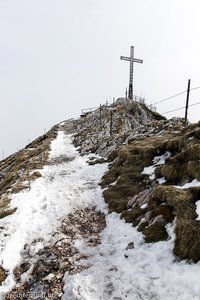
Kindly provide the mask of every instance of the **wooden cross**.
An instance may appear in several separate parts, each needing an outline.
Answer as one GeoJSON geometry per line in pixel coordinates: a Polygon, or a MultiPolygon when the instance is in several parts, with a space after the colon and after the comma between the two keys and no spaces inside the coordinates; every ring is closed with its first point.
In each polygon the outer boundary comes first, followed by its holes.
{"type": "Polygon", "coordinates": [[[130,62],[130,66],[129,83],[129,87],[128,98],[133,100],[133,66],[134,62],[139,63],[143,63],[143,60],[138,59],[134,58],[134,46],[131,46],[130,49],[130,57],[120,56],[121,61],[122,60],[128,61],[130,62]]]}

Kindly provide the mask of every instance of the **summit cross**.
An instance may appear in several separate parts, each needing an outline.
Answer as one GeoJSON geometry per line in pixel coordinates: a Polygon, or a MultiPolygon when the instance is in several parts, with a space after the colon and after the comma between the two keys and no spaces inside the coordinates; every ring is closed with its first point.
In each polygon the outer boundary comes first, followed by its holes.
{"type": "Polygon", "coordinates": [[[134,46],[131,46],[130,49],[130,57],[120,56],[121,61],[122,60],[128,61],[130,62],[130,66],[129,83],[129,87],[128,98],[133,100],[133,66],[134,62],[137,63],[141,63],[142,65],[143,61],[144,60],[134,58],[134,46]]]}

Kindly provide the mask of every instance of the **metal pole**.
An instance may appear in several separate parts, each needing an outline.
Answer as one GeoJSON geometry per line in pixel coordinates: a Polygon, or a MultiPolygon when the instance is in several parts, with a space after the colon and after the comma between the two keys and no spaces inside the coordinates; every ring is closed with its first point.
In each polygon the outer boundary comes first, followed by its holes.
{"type": "Polygon", "coordinates": [[[189,101],[190,89],[190,85],[191,81],[189,78],[188,82],[187,95],[186,101],[185,114],[185,125],[187,125],[187,121],[188,109],[189,101]]]}

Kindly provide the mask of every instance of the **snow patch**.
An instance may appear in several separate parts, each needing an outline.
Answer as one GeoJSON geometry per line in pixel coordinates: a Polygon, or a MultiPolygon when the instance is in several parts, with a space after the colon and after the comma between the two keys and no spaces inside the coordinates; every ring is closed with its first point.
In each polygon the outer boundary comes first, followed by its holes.
{"type": "Polygon", "coordinates": [[[194,179],[194,180],[190,182],[185,184],[182,186],[175,186],[176,188],[183,189],[194,187],[200,186],[200,182],[196,179],[194,179]]]}
{"type": "Polygon", "coordinates": [[[176,261],[172,251],[175,237],[173,231],[173,226],[168,224],[167,229],[171,238],[167,241],[149,244],[144,244],[142,234],[130,225],[121,220],[117,214],[113,213],[106,217],[107,226],[101,235],[102,243],[94,249],[88,249],[84,243],[80,245],[80,250],[90,256],[89,262],[93,267],[75,275],[70,275],[66,272],[65,279],[64,294],[61,300],[92,300],[113,300],[117,299],[138,300],[142,299],[147,300],[151,299],[160,300],[167,300],[176,299],[178,300],[199,299],[200,289],[199,281],[200,279],[200,264],[188,264],[184,261],[180,262],[176,261]],[[128,249],[127,247],[129,243],[134,243],[134,249],[128,249]]]}
{"type": "Polygon", "coordinates": [[[198,216],[196,219],[196,220],[200,220],[200,200],[195,203],[196,205],[196,212],[198,216]]]}
{"type": "Polygon", "coordinates": [[[165,183],[166,181],[164,177],[160,177],[162,178],[157,178],[158,183],[161,184],[165,183]]]}

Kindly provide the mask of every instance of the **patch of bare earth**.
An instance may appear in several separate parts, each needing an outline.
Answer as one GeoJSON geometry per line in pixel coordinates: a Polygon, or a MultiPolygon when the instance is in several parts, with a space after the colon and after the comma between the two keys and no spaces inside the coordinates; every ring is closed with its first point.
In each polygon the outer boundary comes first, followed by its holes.
{"type": "Polygon", "coordinates": [[[106,224],[104,214],[95,210],[95,208],[87,208],[83,210],[78,210],[71,214],[63,221],[61,226],[54,234],[48,244],[41,250],[38,253],[34,254],[33,247],[39,242],[43,242],[38,240],[33,242],[32,245],[25,245],[22,255],[23,260],[20,266],[16,267],[14,271],[15,279],[17,283],[15,289],[10,292],[6,297],[6,300],[25,299],[29,300],[36,299],[49,299],[60,300],[63,294],[63,278],[66,272],[72,275],[78,273],[91,266],[87,261],[88,257],[83,254],[74,246],[74,242],[78,239],[84,239],[88,247],[93,247],[101,243],[100,236],[101,231],[105,228],[106,224]]]}

